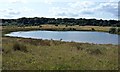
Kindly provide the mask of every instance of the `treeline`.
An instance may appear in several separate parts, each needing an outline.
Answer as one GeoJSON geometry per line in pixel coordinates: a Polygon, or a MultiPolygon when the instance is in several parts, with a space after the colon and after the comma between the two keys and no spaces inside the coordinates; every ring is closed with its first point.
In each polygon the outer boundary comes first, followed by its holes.
{"type": "Polygon", "coordinates": [[[105,20],[99,19],[101,20],[93,19],[89,19],[81,18],[77,19],[71,18],[56,18],[58,19],[52,18],[48,18],[40,17],[42,18],[37,17],[31,18],[21,17],[23,18],[15,19],[2,19],[2,25],[5,26],[10,25],[25,26],[35,26],[43,24],[50,24],[59,25],[57,24],[66,25],[77,25],[84,26],[88,25],[93,26],[112,26],[117,27],[115,26],[120,27],[120,21],[114,20],[105,20]]]}

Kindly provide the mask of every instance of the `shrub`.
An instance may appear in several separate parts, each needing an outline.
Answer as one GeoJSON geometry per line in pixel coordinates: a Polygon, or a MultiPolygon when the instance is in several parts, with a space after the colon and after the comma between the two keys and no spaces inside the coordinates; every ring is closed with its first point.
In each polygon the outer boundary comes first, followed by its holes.
{"type": "Polygon", "coordinates": [[[25,45],[17,43],[16,42],[13,46],[13,50],[15,51],[19,51],[28,52],[28,51],[25,45]]]}
{"type": "Polygon", "coordinates": [[[41,27],[43,26],[38,26],[41,27]]]}
{"type": "Polygon", "coordinates": [[[3,48],[0,48],[0,53],[5,51],[4,50],[3,48]]]}
{"type": "Polygon", "coordinates": [[[62,41],[62,39],[59,40],[62,41]]]}
{"type": "Polygon", "coordinates": [[[73,30],[76,30],[74,27],[73,30]]]}
{"type": "Polygon", "coordinates": [[[59,25],[54,25],[57,26],[59,25]]]}
{"type": "Polygon", "coordinates": [[[95,31],[95,29],[93,28],[90,29],[93,31],[95,31]]]}
{"type": "Polygon", "coordinates": [[[117,30],[117,32],[120,32],[120,26],[117,30]]]}
{"type": "Polygon", "coordinates": [[[62,29],[65,30],[65,28],[62,29]]]}
{"type": "Polygon", "coordinates": [[[76,48],[77,46],[77,50],[83,50],[83,48],[77,45],[76,48]]]}
{"type": "Polygon", "coordinates": [[[68,27],[68,25],[65,26],[68,27]]]}
{"type": "Polygon", "coordinates": [[[116,31],[117,33],[116,28],[110,28],[109,31],[109,33],[116,33],[116,31]]]}
{"type": "Polygon", "coordinates": [[[102,54],[102,52],[98,49],[94,49],[96,50],[92,50],[91,49],[90,54],[95,55],[102,54]]]}

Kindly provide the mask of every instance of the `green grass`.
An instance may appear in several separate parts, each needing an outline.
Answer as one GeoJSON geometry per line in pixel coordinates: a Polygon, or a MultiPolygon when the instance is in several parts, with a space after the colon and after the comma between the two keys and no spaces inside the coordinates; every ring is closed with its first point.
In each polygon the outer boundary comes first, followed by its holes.
{"type": "Polygon", "coordinates": [[[81,27],[83,26],[71,26],[73,27],[68,26],[65,28],[67,26],[61,26],[45,25],[41,27],[38,26],[20,27],[13,26],[7,27],[2,27],[2,52],[2,69],[5,70],[117,70],[118,68],[118,45],[106,44],[95,44],[70,42],[65,42],[50,40],[35,39],[25,38],[9,37],[5,37],[4,34],[15,31],[19,31],[34,30],[39,30],[43,29],[48,30],[61,30],[64,28],[67,30],[69,30],[69,28],[75,28],[76,30],[80,29],[81,30],[92,30],[93,27],[95,31],[105,31],[109,30],[110,27],[100,27],[94,26],[96,27],[87,26],[81,27]],[[15,50],[16,49],[18,50],[15,50]]]}

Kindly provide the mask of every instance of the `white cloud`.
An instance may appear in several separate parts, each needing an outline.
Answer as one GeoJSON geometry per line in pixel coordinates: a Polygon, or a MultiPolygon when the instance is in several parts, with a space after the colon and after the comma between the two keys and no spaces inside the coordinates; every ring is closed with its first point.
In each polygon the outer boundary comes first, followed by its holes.
{"type": "Polygon", "coordinates": [[[0,9],[0,13],[2,17],[9,18],[13,18],[18,16],[23,15],[31,14],[33,11],[33,9],[30,9],[26,7],[22,7],[24,8],[18,8],[17,10],[13,8],[4,9],[0,9]]]}
{"type": "Polygon", "coordinates": [[[113,16],[114,19],[116,17],[117,19],[118,7],[118,3],[115,2],[114,4],[113,0],[108,1],[110,2],[99,2],[85,1],[79,1],[68,3],[66,3],[70,6],[68,7],[64,7],[66,8],[60,7],[54,7],[50,9],[50,13],[51,13],[56,16],[65,17],[94,17],[95,15],[99,16],[96,18],[101,18],[103,16],[104,17],[104,15],[108,16],[108,15],[113,16]],[[103,15],[102,15],[103,12],[105,14],[103,15]]]}
{"type": "Polygon", "coordinates": [[[21,13],[19,11],[15,11],[12,9],[1,9],[0,11],[1,17],[10,18],[14,17],[15,15],[19,15],[21,13]]]}
{"type": "Polygon", "coordinates": [[[22,3],[26,3],[30,0],[0,0],[0,3],[8,3],[6,4],[14,3],[18,3],[16,4],[22,3]]]}
{"type": "Polygon", "coordinates": [[[70,17],[76,17],[80,16],[80,13],[82,13],[86,14],[84,13],[88,14],[92,14],[93,10],[94,11],[92,7],[94,6],[94,3],[93,2],[85,1],[79,2],[81,1],[78,2],[66,3],[70,6],[65,8],[58,7],[54,7],[50,9],[50,12],[55,15],[58,16],[63,16],[64,15],[70,17]]]}
{"type": "Polygon", "coordinates": [[[91,18],[89,17],[100,18],[106,18],[104,17],[109,18],[107,17],[113,18],[117,17],[118,7],[118,0],[98,0],[100,1],[96,0],[83,0],[85,1],[81,0],[0,0],[0,14],[3,19],[5,15],[6,19],[7,17],[9,18],[14,17],[18,18],[17,17],[27,16],[31,17],[32,16],[37,16],[54,17],[71,17],[78,18],[82,17],[86,18],[84,17],[91,18]],[[48,10],[49,8],[49,12],[48,10]]]}
{"type": "Polygon", "coordinates": [[[78,7],[77,8],[79,7],[80,8],[88,8],[93,7],[94,3],[95,2],[87,1],[77,1],[75,2],[69,3],[70,7],[74,8],[78,7]]]}
{"type": "Polygon", "coordinates": [[[101,3],[98,8],[97,10],[101,11],[105,11],[112,14],[116,16],[119,14],[117,14],[118,12],[118,3],[101,3]]]}
{"type": "Polygon", "coordinates": [[[27,1],[25,0],[10,0],[11,3],[27,3],[27,1]]]}
{"type": "Polygon", "coordinates": [[[25,7],[24,6],[21,10],[21,12],[33,12],[35,10],[30,8],[25,7]]]}
{"type": "Polygon", "coordinates": [[[48,4],[51,4],[55,1],[53,0],[44,0],[44,2],[48,4]]]}

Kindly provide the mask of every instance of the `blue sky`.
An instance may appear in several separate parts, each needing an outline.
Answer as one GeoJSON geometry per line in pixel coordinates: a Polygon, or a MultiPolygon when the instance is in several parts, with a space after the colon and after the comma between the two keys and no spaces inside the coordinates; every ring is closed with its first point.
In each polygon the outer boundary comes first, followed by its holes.
{"type": "Polygon", "coordinates": [[[108,19],[106,20],[113,19],[118,19],[118,1],[120,0],[65,0],[67,1],[63,0],[0,0],[0,18],[5,18],[5,19],[7,18],[8,19],[24,17],[43,17],[54,18],[52,17],[57,18],[89,18],[104,19],[108,19]]]}

